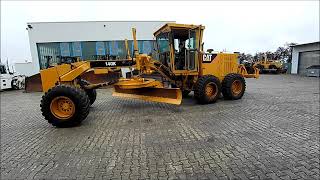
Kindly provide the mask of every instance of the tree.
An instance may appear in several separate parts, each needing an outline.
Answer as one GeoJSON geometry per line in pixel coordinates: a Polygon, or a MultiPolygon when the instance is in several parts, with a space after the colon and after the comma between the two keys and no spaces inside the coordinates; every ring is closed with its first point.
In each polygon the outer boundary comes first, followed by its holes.
{"type": "Polygon", "coordinates": [[[240,64],[244,63],[242,62],[246,60],[247,60],[246,57],[247,56],[243,53],[240,53],[238,57],[239,59],[240,64]]]}
{"type": "Polygon", "coordinates": [[[294,43],[290,42],[292,43],[288,43],[284,44],[288,47],[288,51],[287,62],[290,63],[292,62],[292,46],[297,45],[297,43],[294,43]]]}
{"type": "Polygon", "coordinates": [[[253,60],[253,56],[250,54],[241,53],[240,52],[239,57],[240,64],[243,64],[244,61],[252,62],[253,60]]]}
{"type": "Polygon", "coordinates": [[[282,60],[286,62],[292,63],[291,62],[292,56],[291,58],[292,50],[292,46],[298,44],[296,43],[287,43],[282,47],[278,47],[276,51],[275,52],[277,59],[282,60]]]}
{"type": "Polygon", "coordinates": [[[296,45],[296,43],[285,43],[284,46],[279,46],[275,52],[268,51],[264,52],[257,52],[253,57],[254,61],[264,60],[266,54],[267,58],[267,59],[276,60],[283,60],[285,62],[291,63],[291,59],[292,47],[294,45],[296,45]]]}
{"type": "Polygon", "coordinates": [[[254,62],[261,60],[263,60],[265,55],[265,52],[258,52],[253,56],[254,62]]]}
{"type": "Polygon", "coordinates": [[[274,52],[269,51],[263,52],[256,52],[254,56],[250,54],[240,53],[239,56],[240,63],[243,63],[244,59],[245,60],[249,62],[254,62],[262,60],[264,60],[266,54],[267,58],[267,59],[274,60],[282,60],[285,62],[291,63],[292,56],[291,58],[292,50],[292,46],[298,44],[296,43],[286,43],[282,46],[278,47],[276,51],[274,52]]]}

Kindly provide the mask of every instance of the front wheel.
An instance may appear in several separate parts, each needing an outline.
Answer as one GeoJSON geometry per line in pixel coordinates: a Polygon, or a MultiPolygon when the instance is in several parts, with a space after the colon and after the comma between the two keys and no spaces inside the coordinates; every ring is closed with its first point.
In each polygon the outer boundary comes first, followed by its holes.
{"type": "Polygon", "coordinates": [[[245,91],[246,86],[244,78],[239,74],[228,74],[224,79],[222,82],[222,93],[225,99],[232,100],[234,100],[241,99],[245,91]]]}
{"type": "Polygon", "coordinates": [[[88,97],[84,90],[70,86],[66,85],[57,85],[51,89],[43,95],[40,106],[41,108],[42,114],[48,122],[54,126],[61,127],[67,127],[74,126],[79,124],[86,118],[89,113],[90,106],[90,102],[88,97]]]}
{"type": "Polygon", "coordinates": [[[216,102],[219,97],[221,93],[221,84],[218,78],[214,76],[210,75],[207,75],[200,77],[197,82],[196,85],[194,92],[194,95],[199,104],[204,104],[212,103],[216,102]]]}
{"type": "Polygon", "coordinates": [[[11,87],[15,90],[19,90],[18,82],[17,79],[13,79],[11,82],[11,87]]]}

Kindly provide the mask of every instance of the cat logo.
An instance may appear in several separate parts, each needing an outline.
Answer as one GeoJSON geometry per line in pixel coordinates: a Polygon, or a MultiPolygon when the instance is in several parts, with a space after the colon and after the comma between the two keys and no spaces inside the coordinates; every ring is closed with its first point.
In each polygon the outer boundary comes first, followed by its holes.
{"type": "Polygon", "coordinates": [[[211,62],[211,60],[212,54],[203,54],[203,62],[211,62]]]}
{"type": "Polygon", "coordinates": [[[116,62],[106,62],[106,65],[107,67],[112,66],[116,66],[116,62]]]}
{"type": "Polygon", "coordinates": [[[203,54],[203,57],[202,62],[205,63],[211,63],[217,55],[218,54],[203,54]]]}

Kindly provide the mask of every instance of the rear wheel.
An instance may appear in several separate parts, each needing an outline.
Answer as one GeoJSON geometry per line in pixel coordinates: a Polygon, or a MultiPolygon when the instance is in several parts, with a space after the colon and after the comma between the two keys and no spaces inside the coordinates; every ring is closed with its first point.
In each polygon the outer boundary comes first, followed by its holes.
{"type": "Polygon", "coordinates": [[[58,127],[67,127],[74,126],[79,124],[86,118],[89,113],[90,105],[89,99],[86,93],[81,89],[66,85],[58,85],[49,90],[42,98],[40,106],[41,108],[42,114],[45,118],[51,124],[58,127]]]}
{"type": "Polygon", "coordinates": [[[248,74],[254,74],[255,71],[253,67],[251,66],[247,66],[245,67],[248,74]]]}
{"type": "Polygon", "coordinates": [[[259,73],[262,74],[264,71],[264,66],[259,64],[255,67],[259,69],[259,73]]]}
{"type": "Polygon", "coordinates": [[[214,76],[210,75],[206,75],[199,78],[196,84],[195,90],[194,91],[195,97],[200,104],[205,104],[212,103],[216,102],[219,97],[221,93],[221,84],[219,80],[219,79],[214,76]]]}
{"type": "Polygon", "coordinates": [[[244,78],[239,74],[228,74],[224,79],[222,82],[222,93],[225,99],[234,100],[241,99],[245,91],[246,86],[244,78]]]}
{"type": "Polygon", "coordinates": [[[269,66],[269,69],[272,69],[272,73],[274,74],[278,74],[279,73],[279,69],[274,65],[269,66]]]}

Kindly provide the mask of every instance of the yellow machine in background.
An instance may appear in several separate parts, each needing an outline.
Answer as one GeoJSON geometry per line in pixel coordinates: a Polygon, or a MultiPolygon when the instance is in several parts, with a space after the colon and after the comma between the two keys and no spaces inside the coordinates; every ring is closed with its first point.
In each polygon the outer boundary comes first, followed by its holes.
{"type": "Polygon", "coordinates": [[[256,62],[252,65],[253,67],[259,69],[260,74],[261,73],[265,72],[269,72],[278,73],[276,74],[283,72],[283,65],[280,61],[276,60],[268,60],[266,56],[265,56],[264,60],[259,60],[261,61],[256,62]]]}
{"type": "Polygon", "coordinates": [[[126,40],[127,55],[127,59],[117,60],[103,60],[85,61],[55,66],[41,71],[42,86],[45,93],[41,101],[41,110],[43,115],[47,121],[55,126],[72,126],[78,124],[88,116],[90,104],[94,103],[96,96],[96,88],[112,84],[114,87],[113,95],[123,97],[140,99],[150,101],[174,104],[179,105],[183,97],[194,91],[194,96],[197,101],[202,104],[212,103],[216,101],[222,92],[225,99],[235,100],[242,98],[246,87],[244,78],[259,78],[259,71],[254,67],[254,74],[248,74],[244,66],[238,64],[237,59],[238,55],[234,53],[207,53],[203,52],[202,35],[203,37],[204,26],[200,25],[194,25],[178,24],[168,23],[154,33],[156,40],[158,59],[156,60],[150,56],[143,54],[139,54],[136,37],[136,32],[133,27],[134,50],[132,59],[126,40]],[[122,78],[115,82],[109,82],[97,84],[92,84],[80,78],[82,74],[92,70],[96,73],[107,73],[121,67],[126,67],[133,68],[139,72],[138,75],[128,78],[122,78]],[[155,73],[161,74],[163,81],[147,78],[142,76],[155,73]]]}

